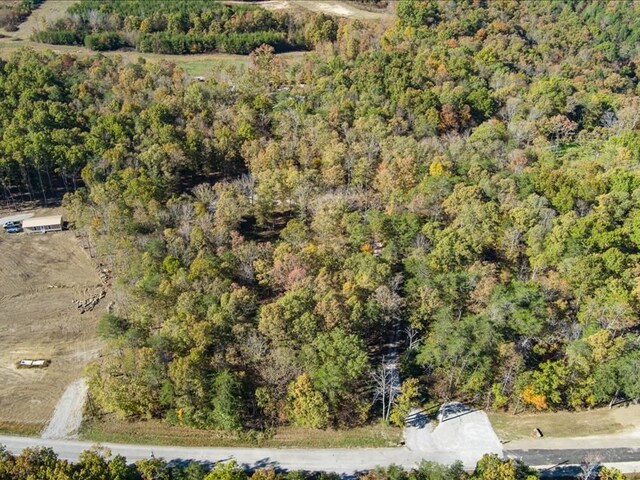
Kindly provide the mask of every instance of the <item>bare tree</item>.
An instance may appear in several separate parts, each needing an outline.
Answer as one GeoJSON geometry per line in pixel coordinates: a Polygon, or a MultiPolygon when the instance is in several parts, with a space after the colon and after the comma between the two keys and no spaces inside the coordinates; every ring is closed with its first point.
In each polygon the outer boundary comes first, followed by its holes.
{"type": "Polygon", "coordinates": [[[637,97],[633,97],[624,103],[627,105],[616,113],[616,121],[615,125],[616,129],[616,134],[620,134],[625,130],[634,130],[640,122],[640,99],[637,97]]]}
{"type": "Polygon", "coordinates": [[[411,325],[407,325],[404,330],[404,333],[406,337],[407,345],[407,349],[410,351],[416,349],[420,343],[422,339],[418,338],[419,332],[416,328],[411,325]]]}
{"type": "Polygon", "coordinates": [[[210,184],[203,183],[193,187],[192,191],[197,200],[201,202],[210,212],[214,212],[217,198],[217,194],[213,188],[210,184]]]}
{"type": "Polygon", "coordinates": [[[617,122],[617,118],[614,111],[608,110],[602,116],[600,122],[605,128],[609,128],[609,129],[615,126],[617,122]]]}
{"type": "Polygon", "coordinates": [[[244,338],[244,342],[240,342],[240,350],[243,356],[252,363],[257,364],[263,362],[269,351],[268,339],[255,330],[251,330],[244,338]]]}
{"type": "Polygon", "coordinates": [[[389,417],[393,403],[400,391],[400,381],[398,371],[396,365],[386,361],[384,357],[379,368],[372,372],[371,377],[374,383],[374,396],[373,403],[380,401],[382,405],[382,418],[386,421],[389,417]]]}
{"type": "Polygon", "coordinates": [[[372,297],[380,307],[382,314],[387,322],[399,320],[403,309],[405,305],[405,301],[398,292],[402,284],[403,279],[401,274],[398,274],[391,279],[388,285],[382,285],[377,288],[372,295],[372,297]]]}
{"type": "Polygon", "coordinates": [[[256,182],[255,178],[250,174],[243,174],[234,181],[234,183],[237,187],[241,194],[245,196],[249,200],[249,204],[252,205],[254,204],[255,196],[255,192],[256,182]]]}
{"type": "Polygon", "coordinates": [[[594,452],[586,453],[580,464],[581,468],[581,475],[578,477],[582,480],[595,480],[598,475],[598,471],[601,464],[601,460],[599,456],[594,452]]]}

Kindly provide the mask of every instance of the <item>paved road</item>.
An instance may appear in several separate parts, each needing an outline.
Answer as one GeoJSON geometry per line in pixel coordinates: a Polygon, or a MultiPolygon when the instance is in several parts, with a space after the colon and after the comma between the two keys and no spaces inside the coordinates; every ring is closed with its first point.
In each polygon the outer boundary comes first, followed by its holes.
{"type": "Polygon", "coordinates": [[[573,449],[551,450],[538,449],[524,450],[504,450],[505,457],[521,459],[527,464],[532,465],[555,465],[564,463],[573,464],[579,464],[584,460],[586,456],[604,463],[635,462],[640,461],[640,449],[636,448],[604,448],[600,449],[573,449]]]}
{"type": "MultiPolygon", "coordinates": [[[[416,467],[423,459],[446,464],[452,463],[459,456],[454,452],[412,451],[407,448],[345,449],[275,449],[253,448],[200,448],[113,444],[101,444],[114,454],[121,454],[131,462],[153,456],[170,461],[179,461],[192,460],[210,463],[234,459],[240,464],[250,468],[256,468],[270,466],[290,470],[326,471],[347,474],[393,464],[400,465],[406,468],[416,467]]],[[[504,452],[506,456],[521,458],[526,464],[535,465],[579,464],[587,454],[598,457],[601,462],[612,463],[640,461],[640,448],[614,448],[613,449],[527,450],[513,450],[504,452]]],[[[94,446],[91,442],[23,437],[0,436],[0,443],[14,453],[19,453],[23,448],[40,446],[53,448],[60,457],[75,462],[81,452],[94,446]]],[[[465,467],[472,470],[475,462],[466,462],[465,467]]]]}
{"type": "MultiPolygon", "coordinates": [[[[240,464],[250,468],[256,468],[270,466],[290,470],[326,471],[347,474],[393,464],[400,465],[406,468],[414,468],[424,459],[446,464],[454,462],[457,456],[454,452],[435,452],[413,451],[403,447],[394,448],[356,449],[276,449],[254,448],[202,448],[112,444],[100,444],[111,450],[112,454],[121,454],[131,462],[151,457],[152,452],[155,458],[162,458],[168,461],[179,461],[192,460],[210,463],[234,459],[240,464]]],[[[0,443],[6,446],[12,453],[19,453],[23,448],[40,446],[51,447],[61,458],[73,461],[77,460],[82,451],[90,448],[95,445],[89,442],[69,440],[22,437],[0,436],[0,443]]],[[[465,467],[474,468],[474,462],[465,467]]]]}

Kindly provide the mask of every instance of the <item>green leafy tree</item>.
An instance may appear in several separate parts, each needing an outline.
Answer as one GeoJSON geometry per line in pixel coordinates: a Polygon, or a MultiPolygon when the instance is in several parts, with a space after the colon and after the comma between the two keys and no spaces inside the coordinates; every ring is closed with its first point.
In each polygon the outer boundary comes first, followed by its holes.
{"type": "Polygon", "coordinates": [[[315,390],[308,375],[302,374],[288,386],[287,415],[295,425],[313,428],[324,428],[328,425],[329,417],[329,408],[321,393],[315,390]]]}
{"type": "Polygon", "coordinates": [[[368,367],[368,360],[361,341],[356,335],[348,334],[339,327],[330,332],[321,334],[310,344],[303,348],[303,354],[309,374],[315,388],[326,396],[330,404],[334,407],[338,405],[340,397],[357,387],[359,382],[362,381],[368,367]]]}
{"type": "Polygon", "coordinates": [[[391,423],[399,427],[403,427],[405,425],[405,421],[410,412],[411,408],[415,407],[420,395],[418,378],[409,378],[402,383],[400,391],[400,395],[396,398],[390,414],[390,419],[391,423]]]}
{"type": "Polygon", "coordinates": [[[228,430],[232,430],[240,428],[241,424],[241,394],[239,382],[231,372],[226,370],[217,374],[212,386],[213,391],[211,403],[213,409],[211,413],[211,422],[214,427],[228,430]]]}

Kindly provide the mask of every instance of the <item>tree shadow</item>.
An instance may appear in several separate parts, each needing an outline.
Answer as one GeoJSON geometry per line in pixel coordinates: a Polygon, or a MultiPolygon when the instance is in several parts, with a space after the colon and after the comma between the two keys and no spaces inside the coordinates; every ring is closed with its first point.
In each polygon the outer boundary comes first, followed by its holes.
{"type": "Polygon", "coordinates": [[[418,410],[408,415],[405,419],[405,426],[410,427],[420,428],[424,428],[430,421],[428,416],[425,410],[418,410]]]}
{"type": "Polygon", "coordinates": [[[480,410],[473,408],[475,409],[469,409],[459,413],[449,416],[445,417],[441,422],[441,423],[465,416],[466,415],[479,411],[480,410]]]}
{"type": "Polygon", "coordinates": [[[562,463],[557,465],[540,471],[539,474],[540,478],[568,479],[573,479],[580,478],[583,472],[581,467],[577,465],[565,465],[566,461],[562,463]]]}

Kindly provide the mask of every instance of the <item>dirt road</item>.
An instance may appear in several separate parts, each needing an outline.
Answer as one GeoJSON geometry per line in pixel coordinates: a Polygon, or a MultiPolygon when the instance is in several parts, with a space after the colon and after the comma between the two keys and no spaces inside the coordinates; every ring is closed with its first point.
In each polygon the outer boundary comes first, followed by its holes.
{"type": "Polygon", "coordinates": [[[84,378],[71,382],[58,402],[52,418],[42,434],[42,438],[54,439],[55,438],[67,438],[76,436],[82,423],[82,415],[88,388],[84,378]]]}
{"type": "Polygon", "coordinates": [[[362,20],[387,20],[393,17],[392,13],[388,10],[377,9],[373,10],[366,10],[348,2],[332,0],[322,1],[298,0],[271,0],[256,2],[240,2],[231,0],[224,2],[229,4],[240,3],[246,5],[247,3],[254,4],[266,9],[275,11],[295,8],[299,8],[334,16],[362,20]]]}
{"type": "MultiPolygon", "coordinates": [[[[210,463],[235,459],[238,463],[249,468],[274,467],[290,470],[325,471],[346,474],[352,474],[359,471],[369,470],[379,466],[400,465],[406,468],[416,468],[422,460],[431,460],[439,463],[450,464],[456,461],[458,456],[453,452],[416,452],[405,448],[305,449],[228,448],[205,448],[132,445],[104,443],[100,445],[111,450],[113,455],[120,454],[126,457],[129,462],[150,458],[152,454],[156,458],[179,461],[192,460],[210,463]]],[[[62,459],[77,460],[81,452],[95,445],[91,443],[69,440],[53,440],[32,438],[0,436],[0,444],[6,445],[9,450],[16,453],[27,447],[46,446],[53,448],[62,459]]],[[[476,465],[473,463],[464,465],[471,469],[476,465]]]]}

